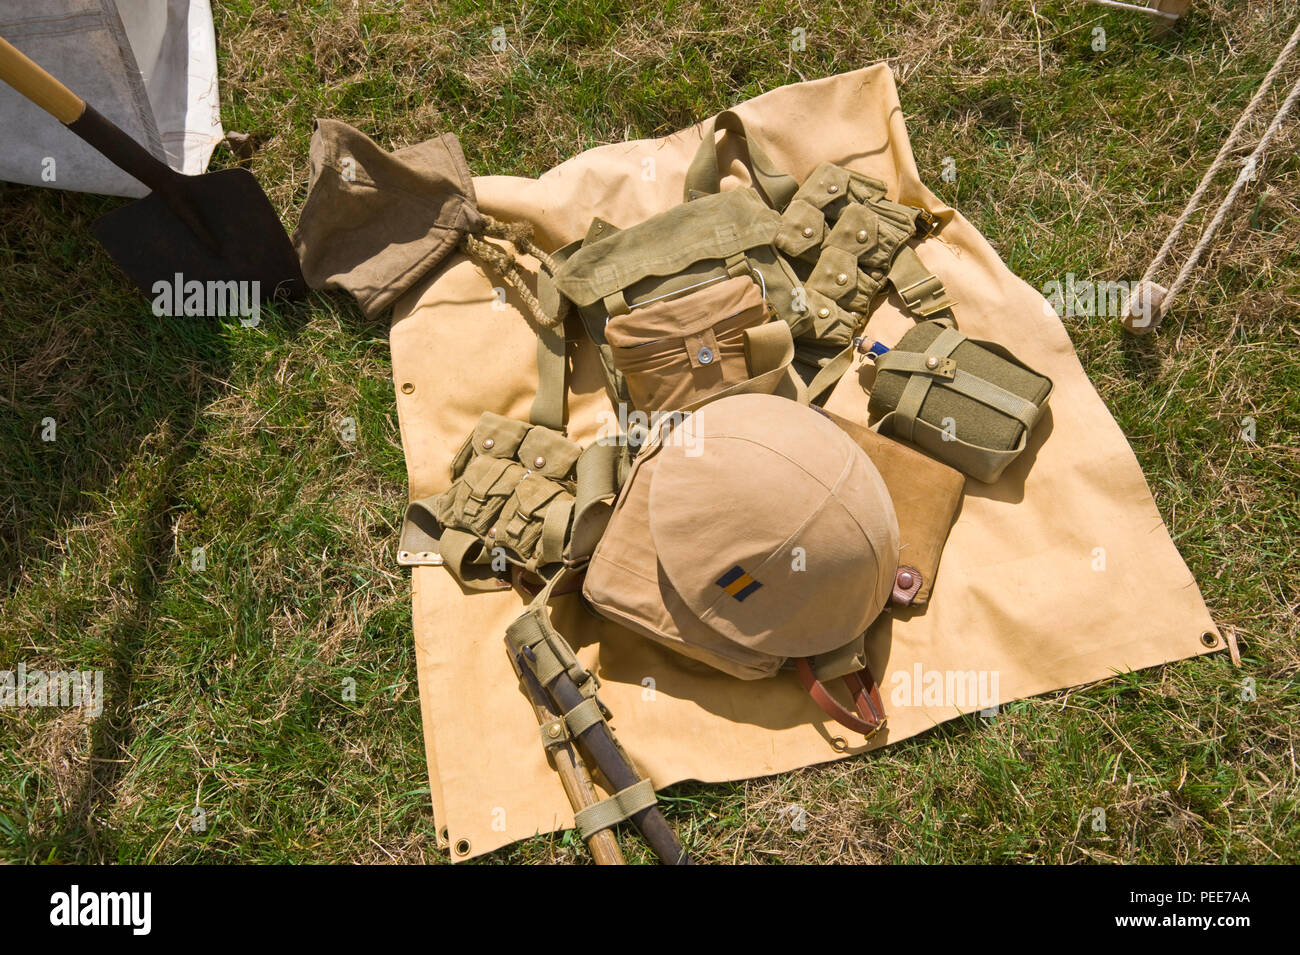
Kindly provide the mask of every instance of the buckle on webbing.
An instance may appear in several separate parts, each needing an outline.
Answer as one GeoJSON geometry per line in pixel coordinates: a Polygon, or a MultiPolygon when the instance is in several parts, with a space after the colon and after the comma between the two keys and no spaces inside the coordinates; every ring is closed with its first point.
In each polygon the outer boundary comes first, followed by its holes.
{"type": "Polygon", "coordinates": [[[921,208],[918,212],[916,230],[916,238],[924,238],[928,236],[936,230],[939,224],[937,217],[925,209],[921,208]]]}
{"type": "Polygon", "coordinates": [[[955,303],[948,295],[941,281],[933,274],[902,288],[896,288],[897,293],[910,310],[927,318],[931,315],[951,308],[955,303]]]}

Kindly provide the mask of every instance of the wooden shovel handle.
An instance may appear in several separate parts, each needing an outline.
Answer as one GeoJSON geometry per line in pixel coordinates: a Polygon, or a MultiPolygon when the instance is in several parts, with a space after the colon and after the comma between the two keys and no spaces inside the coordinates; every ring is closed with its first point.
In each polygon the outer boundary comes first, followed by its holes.
{"type": "Polygon", "coordinates": [[[74,122],[81,117],[85,109],[85,103],[56,79],[2,37],[0,37],[0,78],[28,99],[66,125],[74,122]]]}
{"type": "MultiPolygon", "coordinates": [[[[193,215],[175,195],[177,174],[109,120],[100,114],[5,39],[0,36],[0,78],[28,99],[52,115],[116,165],[151,189],[169,197],[169,203],[191,226],[200,237],[206,236],[206,229],[194,222],[193,215]]],[[[212,247],[212,240],[205,240],[212,247]]]]}

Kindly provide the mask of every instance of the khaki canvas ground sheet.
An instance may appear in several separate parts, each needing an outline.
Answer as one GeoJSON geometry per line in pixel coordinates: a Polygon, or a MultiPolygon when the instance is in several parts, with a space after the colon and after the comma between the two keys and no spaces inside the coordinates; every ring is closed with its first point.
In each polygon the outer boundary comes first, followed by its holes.
{"type": "MultiPolygon", "coordinates": [[[[1049,410],[1023,456],[992,486],[970,480],[927,609],[884,616],[869,639],[872,669],[880,679],[889,726],[868,745],[827,720],[788,673],[753,683],[717,674],[596,617],[573,594],[556,600],[555,620],[602,682],[601,697],[614,714],[613,726],[632,757],[658,788],[686,779],[721,781],[755,777],[846,757],[920,733],[961,713],[1203,653],[1223,646],[1194,580],[1169,537],[1127,441],[1086,377],[1063,326],[1038,292],[1012,274],[971,224],[932,195],[918,175],[890,69],[881,65],[774,90],[735,108],[777,164],[801,181],[821,161],[834,161],[889,183],[889,199],[925,207],[941,219],[941,230],[920,243],[917,251],[957,301],[955,315],[965,335],[1001,342],[1056,383],[1049,410]],[[980,674],[995,700],[964,692],[980,674]]],[[[414,628],[432,800],[440,838],[458,862],[535,834],[572,826],[572,812],[543,752],[531,707],[519,690],[502,643],[505,628],[524,606],[516,593],[466,594],[443,568],[413,569],[414,628]]],[[[435,494],[449,484],[449,462],[484,409],[526,420],[537,387],[535,335],[512,291],[502,307],[493,288],[506,284],[458,254],[404,295],[395,306],[390,345],[412,499],[435,494]]],[[[684,173],[702,138],[700,125],[669,137],[594,148],[535,179],[496,176],[474,179],[481,210],[500,219],[533,223],[542,248],[556,248],[584,235],[594,215],[626,228],[680,202],[684,173]]],[[[610,407],[595,348],[584,341],[571,350],[570,435],[583,445],[594,439],[610,407]]],[[[841,381],[826,407],[857,422],[867,422],[866,373],[856,368],[841,381]]],[[[893,345],[914,322],[893,293],[871,315],[868,337],[893,345]]],[[[731,186],[745,178],[741,164],[733,162],[731,186]]]]}

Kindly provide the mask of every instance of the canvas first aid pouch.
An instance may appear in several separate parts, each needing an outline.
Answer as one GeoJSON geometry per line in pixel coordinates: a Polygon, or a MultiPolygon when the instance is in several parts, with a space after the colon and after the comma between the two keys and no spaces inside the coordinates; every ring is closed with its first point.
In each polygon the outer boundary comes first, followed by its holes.
{"type": "Polygon", "coordinates": [[[867,427],[832,413],[822,412],[865,451],[880,473],[894,503],[900,534],[900,565],[891,601],[896,606],[922,607],[927,604],[939,570],[944,547],[960,506],[965,480],[961,473],[905,444],[885,437],[867,427]]]}

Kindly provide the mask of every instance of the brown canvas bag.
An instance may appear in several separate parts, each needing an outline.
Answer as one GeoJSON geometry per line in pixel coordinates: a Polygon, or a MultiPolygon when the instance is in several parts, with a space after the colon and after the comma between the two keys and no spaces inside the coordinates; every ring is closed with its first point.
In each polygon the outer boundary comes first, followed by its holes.
{"type": "Polygon", "coordinates": [[[614,364],[624,376],[633,406],[638,410],[649,412],[681,410],[751,377],[746,332],[768,322],[769,313],[758,285],[745,275],[708,284],[681,297],[659,301],[611,318],[604,330],[612,350],[614,364]]]}

